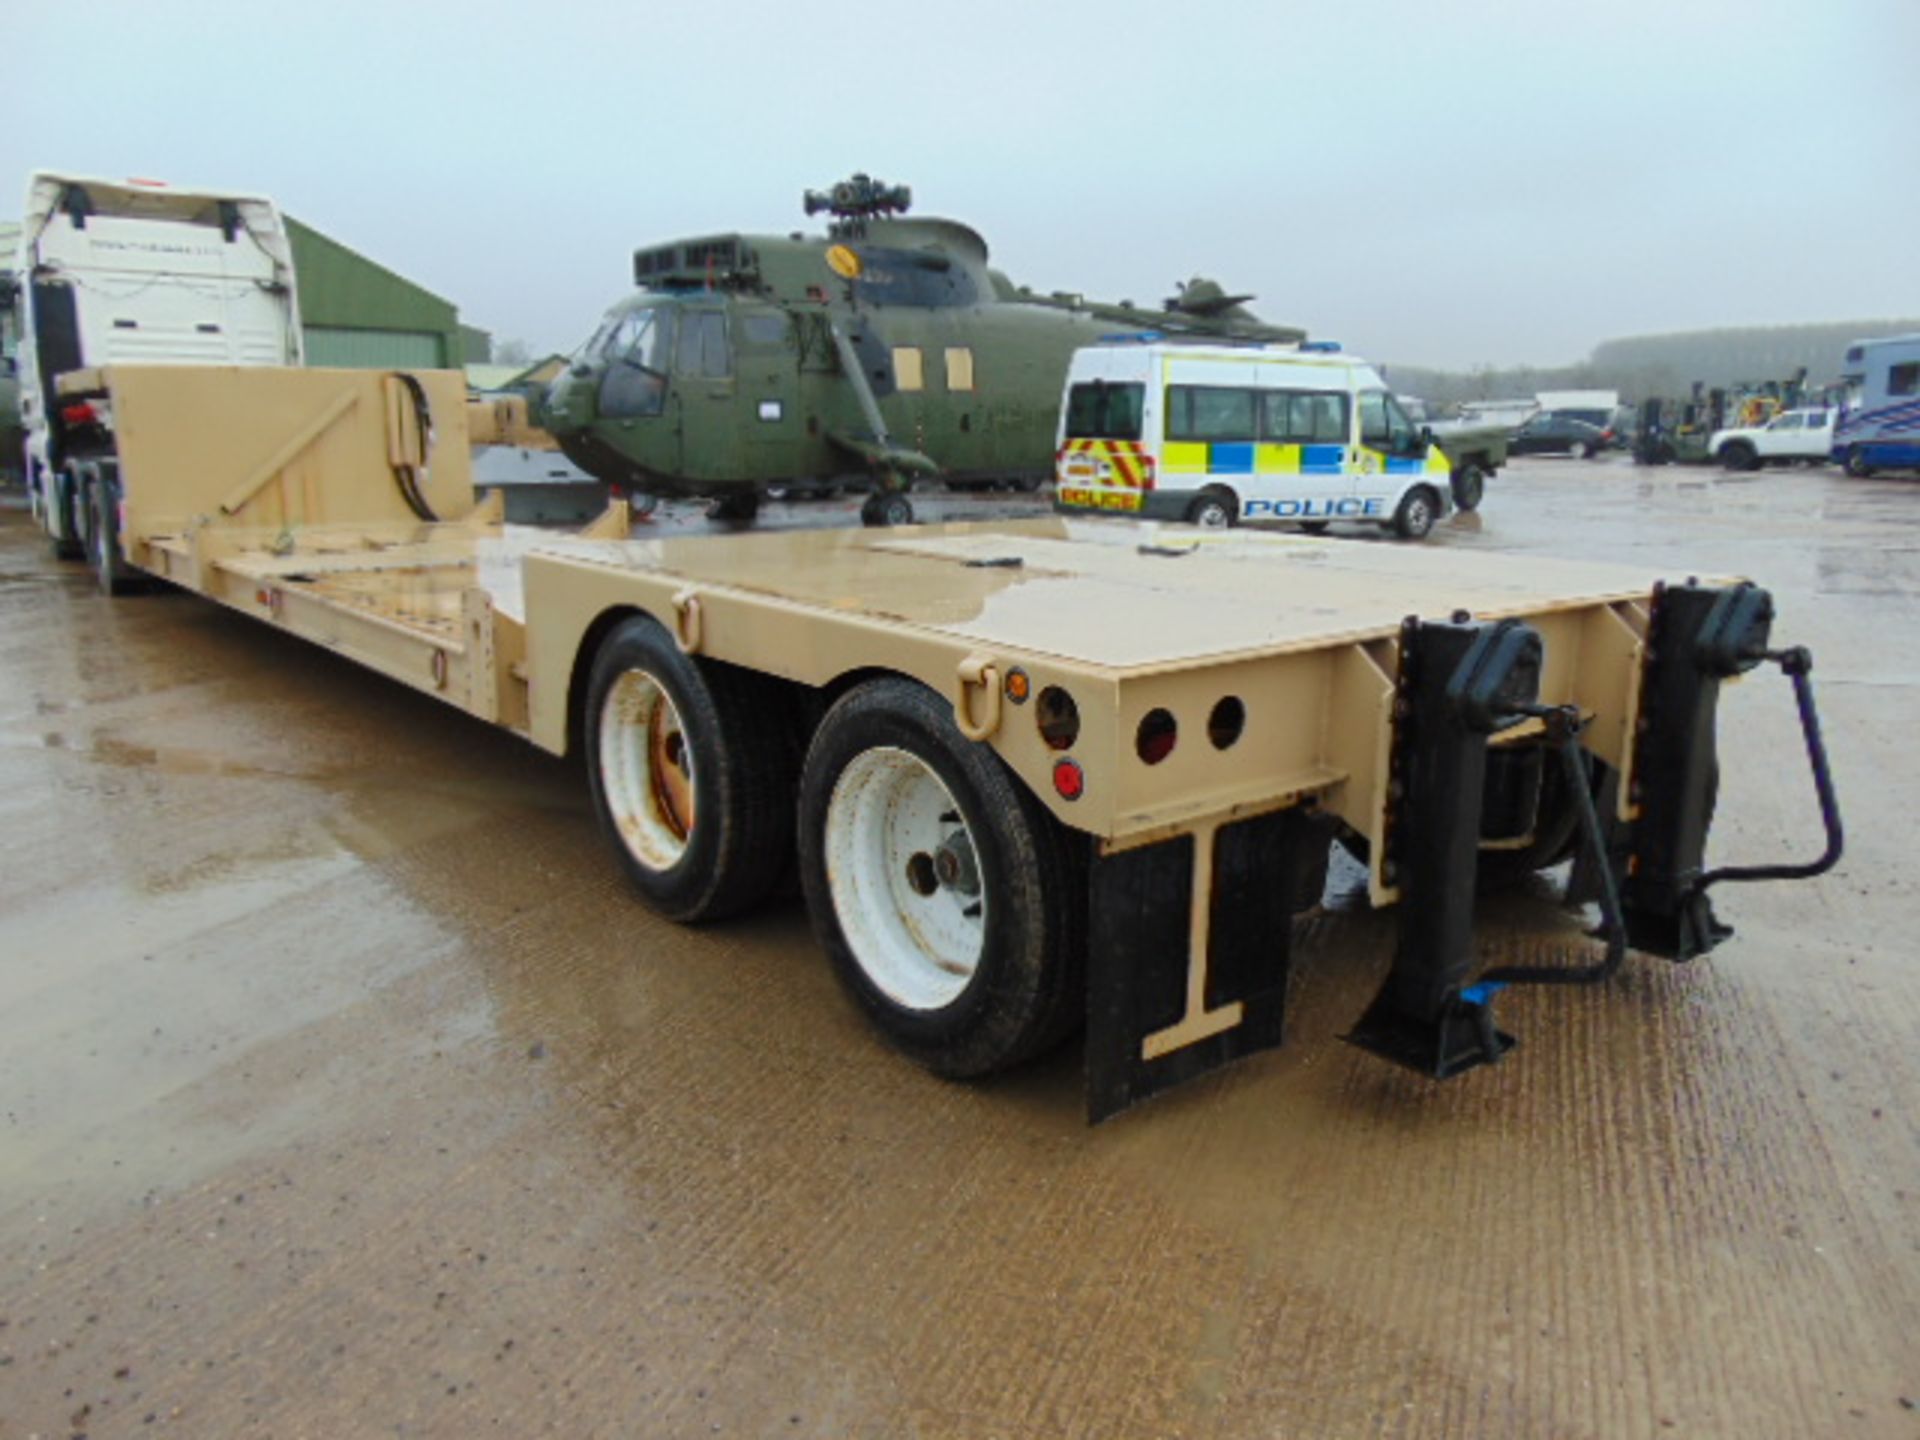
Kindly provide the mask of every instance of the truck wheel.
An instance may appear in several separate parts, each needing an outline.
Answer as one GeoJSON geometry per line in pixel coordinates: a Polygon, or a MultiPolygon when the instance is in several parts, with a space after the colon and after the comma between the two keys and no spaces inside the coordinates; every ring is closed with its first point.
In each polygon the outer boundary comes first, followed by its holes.
{"type": "Polygon", "coordinates": [[[1239,510],[1237,499],[1232,492],[1220,487],[1209,487],[1201,492],[1188,506],[1185,518],[1188,523],[1207,529],[1224,529],[1237,524],[1239,510]]]}
{"type": "Polygon", "coordinates": [[[1743,441],[1732,441],[1722,446],[1716,457],[1724,468],[1737,471],[1752,471],[1759,469],[1759,458],[1756,450],[1750,443],[1743,441]]]}
{"type": "Polygon", "coordinates": [[[133,593],[137,587],[137,575],[124,559],[120,546],[117,484],[112,470],[100,465],[83,466],[87,545],[92,568],[102,594],[109,597],[120,597],[133,593]]]}
{"type": "Polygon", "coordinates": [[[736,914],[757,904],[775,887],[792,856],[795,759],[787,695],[774,682],[717,662],[701,662],[683,654],[667,631],[650,617],[633,617],[616,628],[596,652],[589,683],[583,743],[595,811],[630,880],[651,908],[675,921],[698,922],[736,914]]]}
{"type": "Polygon", "coordinates": [[[79,560],[86,557],[85,532],[82,521],[84,507],[80,478],[73,466],[67,465],[52,479],[48,510],[49,519],[57,518],[61,533],[56,535],[49,526],[49,536],[53,555],[60,560],[79,560]]]}
{"type": "Polygon", "coordinates": [[[853,688],[827,712],[809,749],[800,784],[799,843],[801,877],[815,933],[856,1002],[893,1045],[936,1073],[953,1078],[981,1076],[1011,1066],[1061,1041],[1080,1020],[1084,1001],[1086,880],[1084,850],[988,749],[960,736],[949,703],[915,682],[890,676],[853,688]]]}
{"type": "Polygon", "coordinates": [[[1874,468],[1867,460],[1866,453],[1860,446],[1849,447],[1844,466],[1847,475],[1857,478],[1867,478],[1875,473],[1874,468]]]}
{"type": "Polygon", "coordinates": [[[1423,485],[1412,489],[1401,500],[1392,519],[1392,527],[1401,538],[1414,540],[1423,539],[1431,532],[1437,517],[1439,506],[1438,497],[1430,487],[1423,485]]]}
{"type": "Polygon", "coordinates": [[[1476,462],[1465,461],[1452,472],[1451,486],[1456,506],[1463,511],[1476,510],[1484,495],[1485,473],[1476,462]]]}

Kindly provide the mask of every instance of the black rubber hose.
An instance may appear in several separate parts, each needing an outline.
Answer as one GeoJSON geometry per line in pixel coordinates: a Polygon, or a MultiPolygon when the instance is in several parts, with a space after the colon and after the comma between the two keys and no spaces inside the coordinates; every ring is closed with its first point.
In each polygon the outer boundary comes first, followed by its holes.
{"type": "Polygon", "coordinates": [[[407,391],[413,403],[416,421],[422,444],[422,463],[418,466],[397,462],[393,467],[397,487],[410,510],[424,523],[437,523],[440,519],[428,503],[420,487],[421,478],[427,469],[432,447],[431,406],[424,386],[416,375],[395,370],[392,375],[407,391]]]}

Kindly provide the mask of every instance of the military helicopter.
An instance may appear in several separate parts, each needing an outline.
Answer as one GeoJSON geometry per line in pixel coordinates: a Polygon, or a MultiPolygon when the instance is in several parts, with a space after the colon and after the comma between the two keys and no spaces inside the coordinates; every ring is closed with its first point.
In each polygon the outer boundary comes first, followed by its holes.
{"type": "Polygon", "coordinates": [[[712,517],[751,522],[768,487],[853,482],[871,490],[861,516],[867,525],[912,523],[911,487],[917,479],[939,477],[956,486],[1003,480],[1033,486],[1051,472],[1061,388],[1072,351],[1126,326],[1133,330],[1268,342],[1299,342],[1305,331],[1263,323],[1216,283],[1196,277],[1159,309],[1089,302],[1075,294],[1036,295],[989,266],[987,242],[965,223],[937,218],[907,219],[911,190],[857,174],[823,192],[804,193],[805,212],[832,216],[825,236],[723,234],[639,250],[633,255],[637,293],[616,303],[535,404],[536,416],[572,462],[645,510],[659,497],[706,497],[712,517]]]}

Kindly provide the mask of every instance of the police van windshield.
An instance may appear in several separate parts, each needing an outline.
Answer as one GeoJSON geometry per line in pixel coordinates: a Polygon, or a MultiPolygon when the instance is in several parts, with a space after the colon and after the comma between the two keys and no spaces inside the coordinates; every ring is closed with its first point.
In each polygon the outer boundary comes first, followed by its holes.
{"type": "Polygon", "coordinates": [[[1141,436],[1145,384],[1094,381],[1075,384],[1069,390],[1066,420],[1066,437],[1073,438],[1138,440],[1141,436]]]}

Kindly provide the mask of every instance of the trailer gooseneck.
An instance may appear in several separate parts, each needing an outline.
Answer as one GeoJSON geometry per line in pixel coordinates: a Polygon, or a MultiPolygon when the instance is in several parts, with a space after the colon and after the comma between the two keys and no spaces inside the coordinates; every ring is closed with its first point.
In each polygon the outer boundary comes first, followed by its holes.
{"type": "MultiPolygon", "coordinates": [[[[633,538],[619,506],[577,537],[506,527],[471,491],[458,375],[117,367],[64,376],[60,389],[90,429],[69,439],[90,477],[96,565],[109,590],[154,575],[341,653],[558,753],[583,754],[600,820],[642,898],[666,917],[715,920],[764,901],[797,859],[814,929],[852,995],[894,1045],[940,1074],[965,1078],[1015,1065],[1085,1025],[1088,1108],[1094,1119],[1282,1038],[1291,916],[1318,896],[1330,838],[1366,857],[1370,901],[1401,907],[1397,954],[1384,988],[1349,1038],[1436,1078],[1497,1058],[1510,1042],[1492,1024],[1492,996],[1503,983],[1602,978],[1633,948],[1683,961],[1725,939],[1704,887],[1745,874],[1704,868],[1719,770],[1714,709],[1721,683],[1773,657],[1767,593],[1734,581],[1664,587],[1629,569],[1276,536],[1062,520],[676,539],[633,538]],[[1474,975],[1474,899],[1481,872],[1542,869],[1576,854],[1575,887],[1601,900],[1611,936],[1604,960],[1566,972],[1474,975]]],[[[1802,705],[1831,842],[1809,874],[1838,858],[1838,817],[1801,666],[1802,705]]]]}

